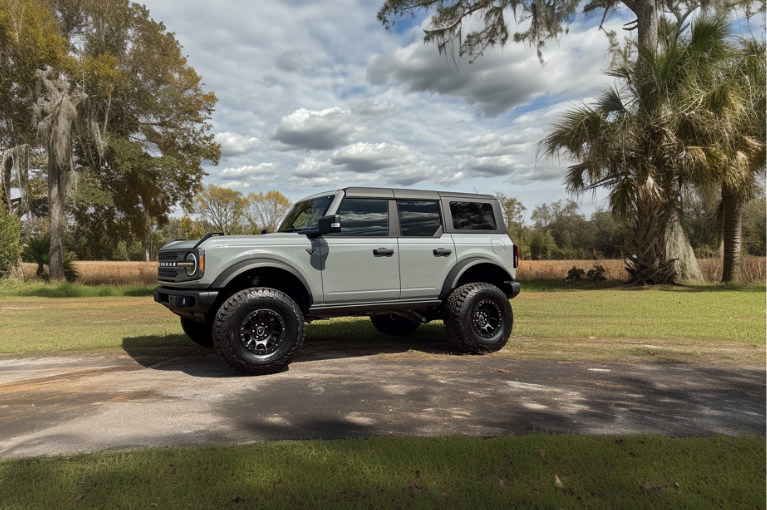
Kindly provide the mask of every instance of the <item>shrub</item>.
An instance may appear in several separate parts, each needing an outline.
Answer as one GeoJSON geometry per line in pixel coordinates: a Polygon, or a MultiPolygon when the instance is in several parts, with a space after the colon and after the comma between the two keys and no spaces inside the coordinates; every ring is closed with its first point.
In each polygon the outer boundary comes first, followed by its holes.
{"type": "MultiPolygon", "coordinates": [[[[49,264],[50,238],[49,234],[44,236],[34,237],[30,238],[26,246],[21,255],[24,262],[37,263],[36,277],[47,279],[44,267],[49,264]]],[[[76,255],[72,252],[65,252],[63,259],[64,276],[66,281],[71,283],[78,279],[79,274],[73,263],[76,259],[76,255]]]]}
{"type": "Polygon", "coordinates": [[[21,252],[20,235],[21,228],[19,219],[15,215],[8,211],[4,204],[0,204],[0,278],[8,276],[11,272],[12,268],[18,264],[21,252]]]}

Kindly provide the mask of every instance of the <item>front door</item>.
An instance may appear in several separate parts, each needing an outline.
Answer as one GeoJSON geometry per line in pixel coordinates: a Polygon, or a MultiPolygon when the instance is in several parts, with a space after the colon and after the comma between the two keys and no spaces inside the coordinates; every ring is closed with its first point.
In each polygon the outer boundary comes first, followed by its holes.
{"type": "Polygon", "coordinates": [[[341,232],[337,234],[326,234],[321,239],[322,275],[324,300],[325,304],[375,302],[399,299],[400,291],[399,266],[399,250],[396,237],[389,237],[389,201],[385,199],[345,199],[337,212],[340,216],[341,232]]]}

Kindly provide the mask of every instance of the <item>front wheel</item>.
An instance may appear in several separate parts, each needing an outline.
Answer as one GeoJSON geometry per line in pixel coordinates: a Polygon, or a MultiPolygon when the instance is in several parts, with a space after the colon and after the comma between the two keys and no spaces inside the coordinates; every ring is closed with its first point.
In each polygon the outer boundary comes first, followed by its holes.
{"type": "Polygon", "coordinates": [[[497,287],[488,283],[470,283],[455,289],[448,298],[445,307],[443,317],[448,336],[458,347],[465,351],[476,354],[480,354],[499,351],[506,344],[511,333],[513,322],[513,315],[511,306],[505,294],[497,287]]]}
{"type": "Polygon", "coordinates": [[[228,366],[245,375],[262,375],[275,373],[289,364],[304,341],[304,319],[301,311],[293,300],[283,292],[269,288],[251,288],[239,292],[230,297],[220,308],[214,321],[213,332],[214,345],[219,355],[228,366]]]}

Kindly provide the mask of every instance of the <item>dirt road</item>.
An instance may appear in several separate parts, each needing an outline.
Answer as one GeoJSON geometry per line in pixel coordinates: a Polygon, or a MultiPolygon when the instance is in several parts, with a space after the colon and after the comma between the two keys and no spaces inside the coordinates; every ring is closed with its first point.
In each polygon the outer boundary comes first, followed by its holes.
{"type": "Polygon", "coordinates": [[[193,445],[207,443],[241,443],[266,440],[351,437],[394,434],[402,435],[463,434],[486,436],[509,433],[658,434],[674,436],[728,434],[765,435],[765,372],[674,364],[634,365],[524,360],[487,356],[434,356],[403,353],[365,356],[298,359],[284,372],[270,376],[251,378],[234,376],[214,355],[178,356],[133,356],[122,354],[0,360],[0,458],[61,454],[164,445],[193,445]]]}

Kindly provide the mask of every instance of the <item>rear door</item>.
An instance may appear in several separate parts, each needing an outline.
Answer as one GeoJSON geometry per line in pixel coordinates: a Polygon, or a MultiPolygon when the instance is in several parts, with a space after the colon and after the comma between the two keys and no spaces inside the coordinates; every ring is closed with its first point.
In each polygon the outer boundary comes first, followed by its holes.
{"type": "Polygon", "coordinates": [[[443,232],[441,208],[439,201],[413,200],[397,200],[397,210],[400,234],[398,240],[400,260],[401,299],[437,298],[448,274],[456,262],[456,254],[452,236],[443,232]]]}
{"type": "Polygon", "coordinates": [[[387,301],[398,299],[400,294],[399,251],[396,237],[389,236],[389,199],[345,198],[337,212],[340,216],[341,232],[337,234],[326,234],[321,238],[323,295],[325,303],[353,303],[387,301]]]}

